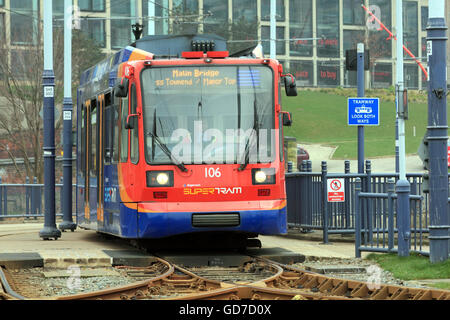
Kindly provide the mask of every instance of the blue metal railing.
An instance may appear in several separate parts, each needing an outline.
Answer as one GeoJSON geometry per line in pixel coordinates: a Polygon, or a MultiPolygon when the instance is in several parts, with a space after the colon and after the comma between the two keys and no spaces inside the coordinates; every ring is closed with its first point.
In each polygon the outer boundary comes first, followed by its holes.
{"type": "MultiPolygon", "coordinates": [[[[38,184],[36,176],[30,184],[30,180],[27,176],[25,184],[16,184],[2,183],[0,178],[0,220],[8,218],[31,218],[44,217],[44,209],[43,205],[44,201],[44,184],[38,184]]],[[[55,194],[55,210],[57,216],[62,216],[62,183],[55,184],[56,191],[55,194]]],[[[76,185],[72,184],[73,199],[75,199],[76,185]]],[[[75,216],[75,203],[73,203],[72,211],[75,216]]]]}
{"type": "MultiPolygon", "coordinates": [[[[328,243],[328,234],[354,234],[358,225],[362,234],[361,246],[372,251],[391,251],[396,249],[389,245],[388,237],[397,233],[397,219],[396,196],[395,192],[389,199],[388,192],[391,184],[395,184],[398,179],[398,174],[392,173],[372,174],[370,161],[366,161],[366,172],[361,174],[349,173],[349,162],[345,162],[345,173],[328,173],[326,162],[322,162],[322,172],[311,172],[311,161],[304,161],[301,166],[301,172],[286,173],[288,224],[289,228],[299,228],[304,232],[315,230],[323,230],[323,242],[328,243]],[[345,179],[345,198],[344,202],[328,203],[326,183],[322,183],[333,178],[345,179]],[[356,179],[360,179],[359,197],[356,191],[356,179]],[[389,229],[389,223],[394,223],[393,228],[389,229]],[[356,221],[359,212],[360,221],[356,221]]],[[[424,191],[423,174],[419,173],[406,174],[410,185],[410,192],[411,250],[424,253],[424,242],[429,231],[430,218],[429,213],[429,194],[424,191]]]]}
{"type": "MultiPolygon", "coordinates": [[[[358,179],[356,182],[356,204],[355,224],[356,228],[355,233],[355,257],[361,257],[361,251],[380,252],[395,252],[399,251],[395,247],[395,234],[398,233],[398,221],[396,213],[396,204],[397,194],[394,193],[395,179],[388,179],[387,193],[361,192],[361,183],[358,179]],[[363,204],[375,203],[380,201],[386,202],[387,206],[377,208],[376,210],[361,210],[363,204]]],[[[410,250],[424,254],[428,254],[423,247],[424,234],[429,233],[429,228],[423,227],[428,225],[422,223],[423,211],[418,211],[417,208],[423,200],[423,196],[415,195],[409,195],[410,200],[411,234],[409,240],[410,246],[410,250]]]]}

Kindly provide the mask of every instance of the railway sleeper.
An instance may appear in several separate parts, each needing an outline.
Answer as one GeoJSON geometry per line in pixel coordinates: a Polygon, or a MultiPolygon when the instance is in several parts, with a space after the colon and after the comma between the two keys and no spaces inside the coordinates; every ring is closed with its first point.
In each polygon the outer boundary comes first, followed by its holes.
{"type": "Polygon", "coordinates": [[[329,292],[334,288],[333,279],[331,278],[322,283],[318,288],[320,292],[329,292]]]}
{"type": "Polygon", "coordinates": [[[331,294],[337,296],[343,296],[347,293],[348,289],[348,281],[339,280],[338,282],[331,291],[331,294]]]}
{"type": "Polygon", "coordinates": [[[350,294],[353,297],[360,298],[364,298],[368,296],[369,294],[369,289],[367,284],[363,283],[359,283],[358,285],[354,287],[350,294]]]}
{"type": "Polygon", "coordinates": [[[405,288],[397,288],[394,292],[390,298],[392,300],[407,300],[410,298],[410,294],[409,289],[405,288]]]}
{"type": "Polygon", "coordinates": [[[310,289],[317,288],[317,287],[319,284],[317,277],[312,277],[310,278],[309,278],[307,282],[306,281],[304,285],[302,286],[305,288],[310,289]]]}
{"type": "Polygon", "coordinates": [[[413,300],[432,300],[432,294],[430,290],[420,290],[413,298],[413,300]]]}

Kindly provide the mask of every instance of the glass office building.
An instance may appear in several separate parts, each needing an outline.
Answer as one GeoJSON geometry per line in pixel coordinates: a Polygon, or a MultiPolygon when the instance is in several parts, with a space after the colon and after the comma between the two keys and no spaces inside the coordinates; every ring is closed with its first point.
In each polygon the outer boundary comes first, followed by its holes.
{"type": "MultiPolygon", "coordinates": [[[[357,42],[364,42],[370,51],[371,67],[366,73],[367,82],[372,87],[391,87],[395,82],[395,67],[396,45],[387,32],[362,9],[360,0],[276,0],[276,43],[277,59],[282,61],[284,68],[296,76],[299,86],[323,87],[356,86],[356,72],[345,70],[345,50],[356,48],[357,42]]],[[[265,52],[269,55],[270,21],[270,0],[73,0],[73,4],[79,8],[79,28],[97,42],[105,53],[110,53],[132,42],[135,38],[130,27],[137,21],[144,25],[144,34],[216,33],[226,38],[229,42],[230,51],[236,51],[261,41],[265,52]]],[[[0,0],[0,39],[16,50],[38,40],[27,36],[29,30],[36,29],[37,20],[42,16],[43,0],[0,0]]],[[[428,16],[428,0],[403,0],[404,42],[409,49],[426,68],[426,27],[428,16]]],[[[395,27],[395,0],[364,0],[365,5],[391,30],[395,27]]],[[[423,89],[426,84],[423,73],[415,61],[405,54],[405,86],[411,89],[423,89]]],[[[53,0],[55,25],[60,25],[64,10],[62,0],[53,0]]],[[[447,8],[447,24],[450,24],[450,14],[447,8]]],[[[450,0],[446,0],[449,9],[450,0]]]]}

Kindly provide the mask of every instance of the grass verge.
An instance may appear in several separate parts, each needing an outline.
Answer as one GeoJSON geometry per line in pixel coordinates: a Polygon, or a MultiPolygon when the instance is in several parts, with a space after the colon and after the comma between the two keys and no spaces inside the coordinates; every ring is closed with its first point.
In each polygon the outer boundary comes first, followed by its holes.
{"type": "MultiPolygon", "coordinates": [[[[397,278],[403,280],[413,280],[436,279],[450,279],[450,260],[444,261],[446,262],[432,264],[429,260],[429,258],[412,252],[409,257],[400,257],[396,254],[375,254],[373,253],[367,256],[367,259],[374,261],[384,269],[392,273],[397,278]]],[[[450,282],[437,282],[429,285],[438,288],[450,290],[450,282]]]]}
{"type": "MultiPolygon", "coordinates": [[[[318,143],[337,147],[332,159],[357,159],[357,126],[347,126],[347,98],[356,96],[356,90],[338,88],[316,90],[300,89],[297,97],[287,97],[283,94],[282,101],[284,110],[292,112],[293,118],[293,127],[284,127],[284,135],[296,137],[298,143],[318,143]]],[[[364,131],[365,149],[365,157],[395,156],[395,98],[392,90],[366,91],[366,97],[380,97],[380,126],[367,126],[364,131]]],[[[409,117],[405,124],[406,154],[415,154],[424,135],[427,127],[428,107],[426,100],[426,93],[410,92],[409,117]]]]}

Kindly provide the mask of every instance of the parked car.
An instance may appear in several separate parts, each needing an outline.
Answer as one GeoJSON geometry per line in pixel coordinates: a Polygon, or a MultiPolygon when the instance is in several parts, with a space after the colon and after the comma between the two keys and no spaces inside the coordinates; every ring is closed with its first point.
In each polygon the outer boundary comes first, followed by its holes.
{"type": "Polygon", "coordinates": [[[297,166],[299,171],[300,171],[301,165],[303,160],[309,160],[309,153],[303,148],[299,146],[297,146],[297,166]]]}

